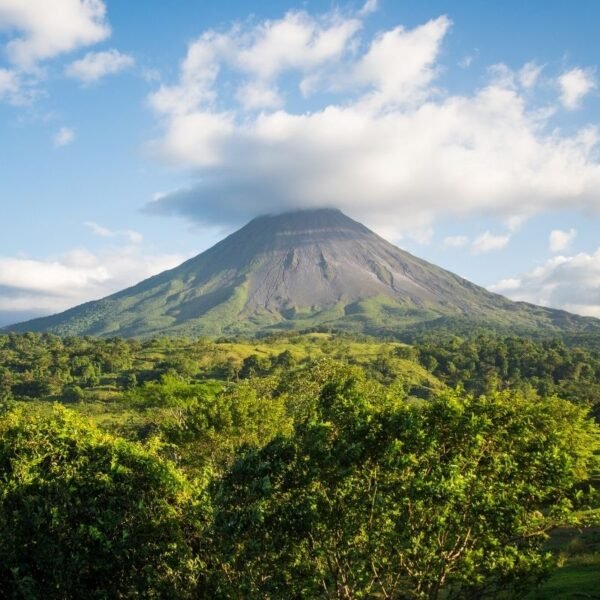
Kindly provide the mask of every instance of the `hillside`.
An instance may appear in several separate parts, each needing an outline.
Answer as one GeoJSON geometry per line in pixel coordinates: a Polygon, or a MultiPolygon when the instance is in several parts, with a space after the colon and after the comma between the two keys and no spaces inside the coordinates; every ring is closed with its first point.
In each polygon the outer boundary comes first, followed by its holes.
{"type": "Polygon", "coordinates": [[[37,319],[9,327],[10,331],[46,331],[64,335],[147,337],[163,335],[210,336],[263,333],[306,329],[321,326],[344,331],[394,335],[411,330],[450,326],[454,323],[468,327],[478,324],[507,332],[526,333],[538,331],[576,333],[599,329],[599,321],[559,311],[511,301],[399,249],[370,230],[337,210],[319,209],[257,218],[208,250],[178,266],[104,299],[87,303],[53,316],[37,319]]]}

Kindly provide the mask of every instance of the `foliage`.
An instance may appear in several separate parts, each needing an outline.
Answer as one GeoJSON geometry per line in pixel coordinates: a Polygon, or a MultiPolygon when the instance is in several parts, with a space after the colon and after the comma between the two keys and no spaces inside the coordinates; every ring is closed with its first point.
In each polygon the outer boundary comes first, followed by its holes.
{"type": "Polygon", "coordinates": [[[11,412],[0,421],[0,596],[19,598],[185,598],[198,577],[199,567],[195,550],[204,515],[197,492],[171,464],[157,457],[154,451],[110,436],[86,424],[71,412],[57,408],[49,418],[21,412],[11,412]]]}
{"type": "Polygon", "coordinates": [[[159,382],[150,382],[125,394],[125,401],[145,410],[146,428],[163,437],[175,451],[179,462],[187,466],[209,465],[218,470],[232,459],[235,449],[245,444],[262,445],[279,433],[290,431],[291,422],[282,397],[273,398],[270,394],[273,390],[274,382],[267,379],[247,380],[234,387],[225,387],[215,382],[187,383],[171,375],[164,375],[159,382]]]}
{"type": "Polygon", "coordinates": [[[353,380],[338,380],[325,387],[320,399],[318,420],[297,427],[294,436],[277,438],[262,449],[247,451],[230,469],[218,490],[216,528],[219,545],[228,552],[215,593],[225,598],[315,598],[481,598],[500,590],[525,591],[527,581],[534,583],[550,568],[550,558],[539,549],[546,531],[568,514],[574,485],[588,473],[598,434],[581,409],[558,399],[532,401],[523,395],[506,393],[477,398],[449,393],[425,405],[406,404],[389,408],[389,403],[367,401],[353,380]]]}
{"type": "Polygon", "coordinates": [[[511,337],[505,338],[487,335],[474,338],[447,337],[424,340],[416,346],[421,364],[438,377],[453,387],[460,386],[475,394],[484,394],[499,389],[522,389],[533,388],[540,394],[546,396],[555,394],[590,408],[600,420],[600,355],[597,351],[568,347],[563,341],[555,339],[537,343],[527,339],[511,337]]]}
{"type": "Polygon", "coordinates": [[[0,335],[0,597],[31,598],[193,597],[208,598],[453,598],[516,597],[543,578],[557,562],[566,566],[548,581],[548,589],[562,589],[579,574],[585,578],[598,549],[572,555],[551,527],[568,527],[576,511],[593,505],[588,472],[598,442],[593,424],[584,417],[600,398],[600,353],[591,345],[581,348],[560,342],[481,336],[422,338],[414,345],[320,332],[278,335],[260,340],[222,339],[215,341],[160,338],[146,341],[60,337],[44,334],[0,335]]]}

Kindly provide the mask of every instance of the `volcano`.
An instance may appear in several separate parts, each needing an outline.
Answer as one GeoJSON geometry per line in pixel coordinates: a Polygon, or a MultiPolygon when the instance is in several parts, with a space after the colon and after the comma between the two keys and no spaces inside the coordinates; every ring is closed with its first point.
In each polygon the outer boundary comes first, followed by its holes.
{"type": "Polygon", "coordinates": [[[600,321],[506,299],[394,246],[363,225],[334,209],[318,209],[258,217],[211,248],[180,265],[106,298],[81,305],[56,315],[33,320],[10,327],[11,331],[32,331],[71,335],[142,337],[169,335],[196,337],[210,336],[252,335],[317,328],[386,335],[399,335],[406,331],[443,325],[453,321],[469,326],[476,324],[517,333],[533,331],[598,331],[600,321]]]}

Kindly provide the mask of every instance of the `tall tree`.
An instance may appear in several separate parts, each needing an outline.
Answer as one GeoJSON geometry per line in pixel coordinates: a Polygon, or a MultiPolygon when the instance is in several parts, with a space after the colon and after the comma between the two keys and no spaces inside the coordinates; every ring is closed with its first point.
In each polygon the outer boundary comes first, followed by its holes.
{"type": "Polygon", "coordinates": [[[598,447],[598,430],[581,409],[558,399],[536,400],[515,392],[476,398],[450,393],[423,404],[390,403],[389,399],[367,400],[354,380],[340,380],[325,387],[319,403],[319,418],[297,427],[294,436],[279,437],[260,450],[248,450],[228,472],[217,495],[216,538],[225,558],[214,596],[242,598],[359,598],[376,597],[392,599],[484,598],[499,590],[524,590],[546,574],[551,562],[541,548],[545,533],[560,519],[568,518],[574,486],[587,477],[594,449],[598,447]]]}

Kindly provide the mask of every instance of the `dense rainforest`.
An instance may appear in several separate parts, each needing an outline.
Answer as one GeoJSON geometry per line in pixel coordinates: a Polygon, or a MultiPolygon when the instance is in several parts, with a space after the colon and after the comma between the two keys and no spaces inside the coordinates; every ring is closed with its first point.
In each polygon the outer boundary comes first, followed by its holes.
{"type": "Polygon", "coordinates": [[[390,599],[527,598],[595,597],[600,563],[600,515],[598,492],[600,353],[594,346],[493,335],[468,336],[424,334],[410,345],[340,334],[314,333],[282,335],[262,340],[109,339],[63,338],[46,334],[0,335],[0,598],[386,598],[390,599]]]}

